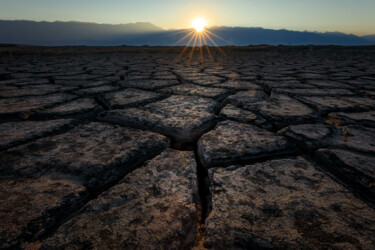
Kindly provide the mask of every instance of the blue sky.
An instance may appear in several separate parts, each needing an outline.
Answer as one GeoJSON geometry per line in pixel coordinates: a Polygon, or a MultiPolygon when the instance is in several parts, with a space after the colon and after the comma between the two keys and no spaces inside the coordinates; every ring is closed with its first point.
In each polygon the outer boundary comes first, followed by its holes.
{"type": "Polygon", "coordinates": [[[152,0],[66,0],[0,0],[0,19],[7,20],[20,19],[42,21],[84,21],[115,24],[142,21],[148,21],[165,29],[178,28],[187,28],[195,17],[203,17],[207,19],[210,25],[260,27],[276,29],[281,29],[319,31],[338,31],[348,33],[353,33],[358,35],[375,34],[375,0],[199,0],[166,0],[162,1],[152,0]]]}

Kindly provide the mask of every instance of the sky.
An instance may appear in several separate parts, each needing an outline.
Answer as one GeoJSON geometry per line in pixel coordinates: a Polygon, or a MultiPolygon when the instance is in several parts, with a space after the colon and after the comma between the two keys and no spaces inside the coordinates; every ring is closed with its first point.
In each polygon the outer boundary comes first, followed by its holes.
{"type": "Polygon", "coordinates": [[[0,0],[0,20],[68,21],[79,21],[114,24],[138,22],[150,22],[165,29],[177,29],[190,27],[193,18],[200,17],[206,18],[210,26],[228,26],[259,27],[275,29],[285,29],[303,31],[333,32],[335,31],[360,35],[375,34],[375,0],[199,0],[104,0],[0,0]]]}

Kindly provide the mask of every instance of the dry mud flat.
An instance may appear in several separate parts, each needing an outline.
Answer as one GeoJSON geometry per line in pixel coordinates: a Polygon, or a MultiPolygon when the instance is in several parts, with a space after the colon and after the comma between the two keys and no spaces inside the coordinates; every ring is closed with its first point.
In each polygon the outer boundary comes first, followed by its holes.
{"type": "Polygon", "coordinates": [[[198,50],[190,61],[187,55],[177,62],[181,48],[24,48],[11,52],[1,48],[0,76],[0,249],[184,249],[197,248],[227,249],[270,248],[313,249],[374,249],[375,240],[375,48],[335,48],[331,47],[246,49],[242,48],[225,48],[226,56],[213,50],[213,62],[206,53],[204,63],[200,62],[198,50]]]}

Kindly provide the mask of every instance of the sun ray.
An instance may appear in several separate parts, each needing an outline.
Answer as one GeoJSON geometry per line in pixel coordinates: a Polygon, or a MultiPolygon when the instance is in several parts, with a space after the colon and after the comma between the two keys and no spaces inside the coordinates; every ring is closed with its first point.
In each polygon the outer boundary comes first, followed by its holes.
{"type": "Polygon", "coordinates": [[[207,35],[207,37],[214,45],[218,50],[226,56],[225,52],[221,49],[209,35],[207,35]]]}
{"type": "Polygon", "coordinates": [[[175,43],[174,43],[173,47],[174,46],[176,45],[190,36],[194,34],[195,31],[193,29],[191,32],[185,35],[185,36],[175,43]]]}
{"type": "Polygon", "coordinates": [[[172,45],[173,46],[175,46],[184,39],[188,38],[189,36],[193,34],[194,30],[189,28],[190,29],[179,30],[181,31],[172,32],[166,35],[166,36],[170,37],[171,36],[175,36],[182,33],[186,33],[182,39],[181,39],[177,42],[172,45]]]}
{"type": "Polygon", "coordinates": [[[195,36],[194,41],[189,57],[189,63],[191,61],[193,54],[196,44],[196,42],[198,37],[198,33],[199,32],[195,33],[194,38],[195,36]]]}
{"type": "Polygon", "coordinates": [[[213,56],[209,47],[208,42],[213,43],[211,44],[219,50],[224,56],[228,56],[226,54],[214,40],[213,37],[217,38],[224,41],[229,44],[226,40],[217,35],[206,28],[208,22],[203,18],[197,18],[192,21],[191,25],[191,29],[186,29],[178,32],[175,34],[186,32],[186,34],[173,45],[175,45],[180,43],[186,39],[189,39],[187,43],[181,52],[177,60],[179,61],[186,52],[188,53],[188,62],[190,63],[193,57],[195,52],[199,53],[201,65],[204,63],[204,50],[203,46],[205,46],[210,59],[212,62],[214,61],[213,56]],[[192,51],[187,52],[189,49],[190,46],[192,51]],[[199,43],[199,49],[197,47],[199,43]]]}
{"type": "Polygon", "coordinates": [[[202,42],[202,32],[200,32],[199,35],[200,50],[201,63],[203,64],[204,61],[203,56],[203,50],[202,45],[203,47],[202,42]]]}
{"type": "Polygon", "coordinates": [[[202,37],[206,46],[205,46],[209,55],[211,61],[213,62],[213,60],[214,62],[213,57],[210,51],[207,41],[205,37],[206,34],[203,32],[202,35],[202,37]]]}
{"type": "Polygon", "coordinates": [[[191,37],[186,45],[180,54],[178,58],[178,60],[181,59],[182,55],[185,53],[188,48],[188,47],[193,39],[195,38],[193,37],[197,34],[195,34],[192,36],[191,37]]]}
{"type": "Polygon", "coordinates": [[[208,30],[204,30],[207,32],[213,36],[214,36],[229,44],[229,42],[219,36],[212,32],[208,30]]]}
{"type": "Polygon", "coordinates": [[[184,29],[179,31],[174,32],[174,34],[178,34],[187,32],[194,31],[194,29],[192,28],[186,28],[188,29],[184,29]]]}

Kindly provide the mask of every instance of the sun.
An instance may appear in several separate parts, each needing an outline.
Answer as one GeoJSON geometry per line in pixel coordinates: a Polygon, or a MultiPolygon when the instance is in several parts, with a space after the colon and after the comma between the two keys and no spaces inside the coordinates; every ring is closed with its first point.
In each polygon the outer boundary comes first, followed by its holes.
{"type": "Polygon", "coordinates": [[[192,22],[192,28],[194,28],[197,32],[201,32],[204,31],[205,27],[208,25],[207,21],[203,18],[198,17],[200,18],[195,18],[192,22]]]}
{"type": "Polygon", "coordinates": [[[214,61],[213,55],[210,50],[210,46],[215,46],[217,50],[218,50],[226,56],[224,52],[217,44],[214,40],[213,37],[226,41],[217,35],[208,28],[207,29],[208,24],[207,19],[201,17],[197,17],[191,20],[190,27],[177,33],[187,33],[181,37],[175,44],[178,44],[183,41],[187,39],[187,41],[178,58],[179,61],[185,53],[190,49],[189,57],[188,62],[191,60],[195,51],[199,51],[201,64],[205,63],[204,62],[204,49],[206,49],[208,55],[212,62],[214,61]]]}

